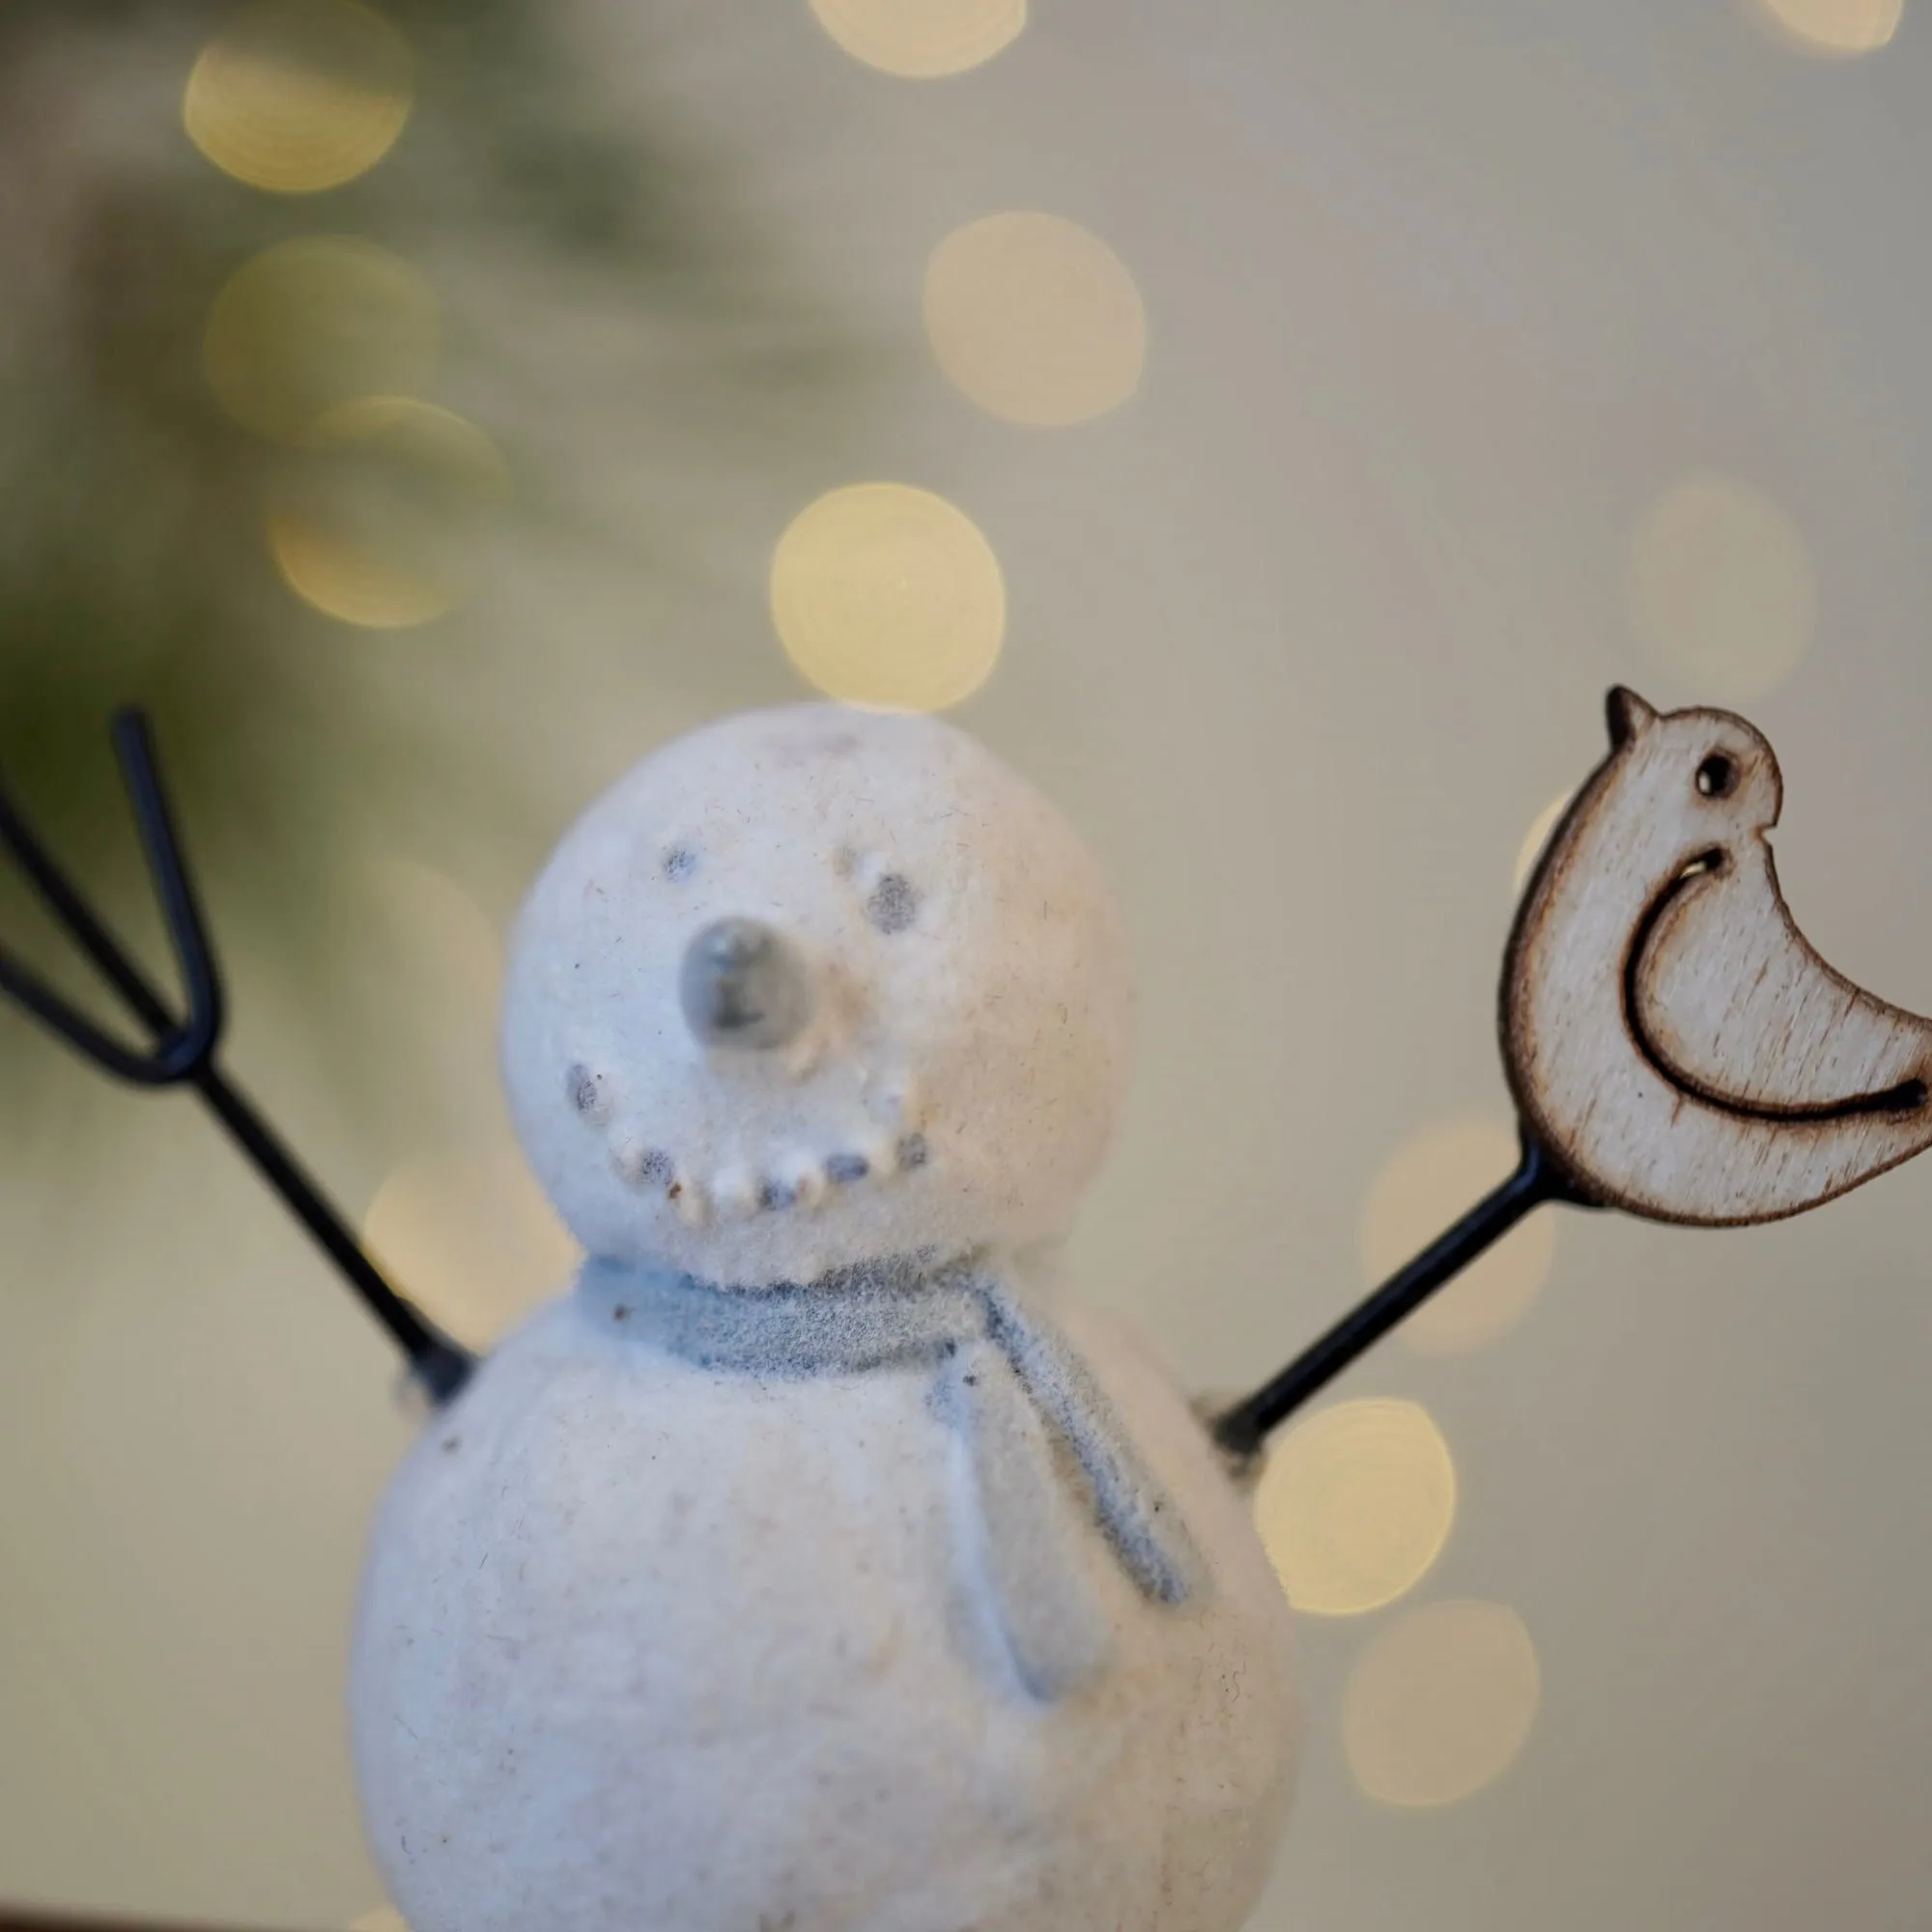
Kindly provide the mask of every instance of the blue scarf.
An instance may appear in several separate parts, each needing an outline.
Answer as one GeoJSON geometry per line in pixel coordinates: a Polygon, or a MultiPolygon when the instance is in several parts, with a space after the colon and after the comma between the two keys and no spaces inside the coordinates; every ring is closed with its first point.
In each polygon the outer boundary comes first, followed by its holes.
{"type": "Polygon", "coordinates": [[[841,1269],[806,1284],[729,1289],[667,1270],[592,1260],[579,1279],[582,1299],[636,1339],[713,1373],[779,1379],[920,1371],[932,1377],[931,1407],[960,1442],[964,1495],[959,1543],[962,1580],[1022,1691],[1041,1703],[1069,1695],[1099,1672],[1112,1647],[1113,1630],[1079,1558],[1080,1516],[1099,1531],[1121,1568],[1146,1599],[1174,1609],[1200,1596],[1205,1573],[1178,1509],[1144,1463],[1092,1373],[1051,1323],[1024,1307],[1001,1280],[966,1262],[936,1265],[913,1257],[841,1269]]]}

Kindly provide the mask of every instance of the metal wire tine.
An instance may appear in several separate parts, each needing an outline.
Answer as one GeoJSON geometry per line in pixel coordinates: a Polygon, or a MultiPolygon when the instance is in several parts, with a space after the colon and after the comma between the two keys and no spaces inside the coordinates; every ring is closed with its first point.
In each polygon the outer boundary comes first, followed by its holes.
{"type": "Polygon", "coordinates": [[[112,724],[113,742],[187,998],[188,1021],[156,1050],[157,1083],[184,1079],[212,1058],[224,1019],[224,998],[217,965],[161,777],[149,722],[141,710],[129,707],[117,712],[112,724]]]}
{"type": "MultiPolygon", "coordinates": [[[[153,991],[103,928],[6,797],[0,792],[0,835],[24,872],[58,919],[158,1038],[174,1033],[174,1022],[153,991]]],[[[0,949],[0,987],[59,1037],[108,1072],[146,1085],[153,1078],[154,1055],[126,1047],[66,1003],[24,964],[0,949]]]]}
{"type": "Polygon", "coordinates": [[[0,837],[53,915],[156,1039],[147,1053],[129,1048],[78,1012],[19,960],[0,949],[0,987],[57,1036],[110,1073],[138,1085],[168,1085],[190,1078],[209,1062],[218,1038],[223,1012],[219,980],[161,784],[146,720],[131,710],[117,717],[114,731],[116,753],[189,1000],[186,1022],[180,1021],[0,788],[0,837]]]}
{"type": "Polygon", "coordinates": [[[1258,1456],[1268,1435],[1376,1343],[1540,1206],[1556,1202],[1586,1208],[1594,1206],[1527,1128],[1520,1126],[1520,1161],[1516,1170],[1415,1257],[1309,1346],[1274,1378],[1211,1421],[1211,1432],[1222,1448],[1238,1460],[1258,1456]]]}
{"type": "Polygon", "coordinates": [[[349,1281],[359,1298],[403,1350],[412,1375],[438,1406],[453,1399],[469,1379],[476,1359],[397,1293],[279,1135],[214,1062],[225,1006],[216,962],[166,795],[148,722],[138,709],[117,713],[111,729],[115,751],[187,997],[187,1018],[178,1020],[149,979],[110,932],[0,787],[0,838],[63,926],[156,1038],[151,1052],[137,1054],[72,1009],[22,964],[0,950],[0,991],[6,991],[63,1039],[109,1072],[147,1087],[191,1084],[248,1160],[349,1281]]]}

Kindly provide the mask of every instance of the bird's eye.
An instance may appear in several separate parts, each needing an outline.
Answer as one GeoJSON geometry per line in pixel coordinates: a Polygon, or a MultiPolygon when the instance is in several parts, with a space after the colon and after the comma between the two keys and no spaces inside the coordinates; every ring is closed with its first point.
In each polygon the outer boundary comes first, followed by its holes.
{"type": "Polygon", "coordinates": [[[667,850],[663,856],[662,868],[665,877],[671,882],[681,882],[690,878],[696,870],[698,863],[697,854],[688,846],[676,845],[667,850]]]}
{"type": "Polygon", "coordinates": [[[866,901],[867,916],[874,926],[882,932],[890,934],[902,931],[913,923],[919,905],[919,895],[903,875],[895,872],[886,874],[879,879],[866,901]]]}
{"type": "Polygon", "coordinates": [[[1736,786],[1737,769],[1733,761],[1722,753],[1713,753],[1705,758],[1696,770],[1695,781],[1698,792],[1708,798],[1721,798],[1728,795],[1736,786]]]}

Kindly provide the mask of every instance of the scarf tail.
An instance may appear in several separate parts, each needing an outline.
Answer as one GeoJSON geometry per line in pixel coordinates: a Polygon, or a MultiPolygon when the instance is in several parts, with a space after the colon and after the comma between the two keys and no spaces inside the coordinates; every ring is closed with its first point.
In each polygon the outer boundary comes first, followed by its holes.
{"type": "Polygon", "coordinates": [[[1111,1402],[1082,1359],[1051,1325],[1032,1320],[1002,1288],[991,1284],[982,1290],[987,1303],[989,1333],[1036,1405],[1064,1436],[1092,1487],[1097,1522],[1122,1566],[1144,1595],[1169,1607],[1178,1607],[1199,1592],[1204,1572],[1197,1548],[1165,1489],[1147,1468],[1111,1402]]]}

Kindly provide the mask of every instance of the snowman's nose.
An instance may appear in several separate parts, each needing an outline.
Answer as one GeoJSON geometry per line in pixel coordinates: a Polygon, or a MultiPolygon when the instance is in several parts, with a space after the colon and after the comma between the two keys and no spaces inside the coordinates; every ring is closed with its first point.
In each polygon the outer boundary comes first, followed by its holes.
{"type": "Polygon", "coordinates": [[[699,1041],[708,1046],[767,1049],[782,1046],[797,1037],[810,1016],[814,1000],[810,977],[804,961],[779,932],[758,921],[735,917],[719,920],[700,930],[686,948],[680,975],[680,999],[687,1021],[699,1041]]]}

